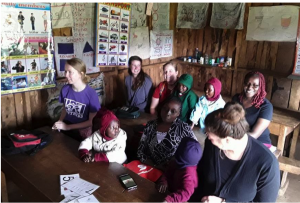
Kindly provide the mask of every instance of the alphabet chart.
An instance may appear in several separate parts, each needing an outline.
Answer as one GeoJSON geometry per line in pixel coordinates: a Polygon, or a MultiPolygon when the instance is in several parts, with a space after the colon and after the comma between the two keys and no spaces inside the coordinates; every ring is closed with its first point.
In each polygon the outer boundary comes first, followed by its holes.
{"type": "Polygon", "coordinates": [[[130,15],[131,4],[129,3],[97,3],[96,26],[97,24],[96,31],[97,36],[96,39],[96,49],[95,66],[127,66],[129,43],[130,15]]]}

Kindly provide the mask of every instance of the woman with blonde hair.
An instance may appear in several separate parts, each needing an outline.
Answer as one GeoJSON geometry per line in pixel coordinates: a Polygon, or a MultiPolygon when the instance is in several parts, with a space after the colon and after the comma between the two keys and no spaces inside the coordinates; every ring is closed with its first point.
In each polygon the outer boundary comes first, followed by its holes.
{"type": "Polygon", "coordinates": [[[87,84],[89,82],[89,78],[86,74],[86,65],[81,59],[73,58],[66,61],[65,68],[65,75],[68,82],[62,89],[60,94],[59,101],[64,104],[63,111],[62,109],[61,115],[58,121],[53,124],[53,129],[62,130],[68,135],[80,141],[84,139],[92,134],[92,123],[93,119],[97,113],[100,108],[100,103],[96,91],[87,84]]]}
{"type": "Polygon", "coordinates": [[[198,166],[198,175],[199,185],[190,201],[213,202],[275,202],[277,197],[280,185],[280,174],[278,161],[271,151],[267,148],[259,141],[248,134],[249,126],[245,117],[245,111],[240,104],[233,102],[229,102],[222,108],[211,113],[206,117],[205,122],[207,137],[202,158],[198,166]]]}

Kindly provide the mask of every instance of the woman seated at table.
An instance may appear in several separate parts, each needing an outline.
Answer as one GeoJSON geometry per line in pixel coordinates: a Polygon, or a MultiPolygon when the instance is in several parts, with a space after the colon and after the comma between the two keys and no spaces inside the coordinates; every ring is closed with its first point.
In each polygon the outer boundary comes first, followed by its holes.
{"type": "Polygon", "coordinates": [[[250,126],[250,131],[247,133],[251,136],[265,144],[269,148],[271,145],[270,135],[269,137],[270,132],[268,128],[273,115],[273,107],[269,100],[266,99],[265,83],[265,79],[263,75],[259,72],[250,72],[245,76],[244,83],[243,92],[234,96],[231,100],[241,104],[244,108],[246,112],[246,119],[250,126]]]}
{"type": "Polygon", "coordinates": [[[152,121],[148,122],[145,128],[139,144],[137,155],[140,161],[146,164],[153,166],[164,168],[172,157],[173,157],[183,137],[189,137],[197,140],[193,132],[188,124],[184,122],[179,119],[182,105],[180,100],[176,97],[172,97],[167,99],[163,102],[162,107],[158,113],[158,118],[152,121]]]}
{"type": "Polygon", "coordinates": [[[150,112],[151,114],[155,114],[159,105],[160,104],[172,93],[174,88],[176,85],[178,73],[177,66],[174,62],[171,61],[163,65],[163,69],[164,77],[165,81],[162,82],[156,87],[152,97],[152,100],[150,108],[150,112]]]}
{"type": "Polygon", "coordinates": [[[150,104],[149,100],[152,96],[149,96],[151,88],[152,88],[152,81],[150,77],[145,73],[144,72],[142,68],[142,60],[140,57],[136,56],[132,56],[129,60],[129,66],[128,71],[129,75],[125,78],[125,83],[127,94],[127,99],[126,104],[130,106],[134,106],[139,108],[139,110],[144,112],[147,106],[149,112],[149,104],[150,104]]]}
{"type": "Polygon", "coordinates": [[[110,111],[106,109],[101,108],[97,115],[97,119],[99,116],[99,129],[96,131],[89,137],[82,141],[79,147],[79,157],[85,162],[116,162],[122,165],[126,161],[127,157],[125,153],[126,142],[127,136],[126,132],[118,127],[120,126],[118,118],[110,111]]]}
{"type": "Polygon", "coordinates": [[[81,59],[73,58],[66,61],[65,68],[65,74],[68,84],[62,87],[59,98],[59,101],[64,104],[63,111],[62,109],[61,115],[58,121],[54,123],[52,129],[63,130],[65,134],[66,134],[77,140],[81,141],[92,134],[92,125],[93,119],[97,113],[100,108],[100,103],[96,91],[88,85],[89,78],[86,74],[86,65],[81,59]]]}
{"type": "Polygon", "coordinates": [[[209,114],[205,120],[206,132],[208,137],[205,141],[203,156],[198,166],[199,185],[190,201],[213,202],[269,202],[275,202],[277,197],[280,185],[280,174],[278,161],[271,151],[265,147],[263,144],[247,134],[249,127],[245,117],[245,112],[243,108],[240,104],[233,102],[228,102],[225,107],[209,114]]]}

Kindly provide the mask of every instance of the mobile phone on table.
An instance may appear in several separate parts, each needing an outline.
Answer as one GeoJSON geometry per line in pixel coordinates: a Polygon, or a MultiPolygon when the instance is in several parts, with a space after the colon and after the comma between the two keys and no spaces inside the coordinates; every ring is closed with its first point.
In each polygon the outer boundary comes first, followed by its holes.
{"type": "Polygon", "coordinates": [[[125,189],[130,190],[132,190],[137,189],[137,185],[134,181],[129,174],[122,174],[124,175],[120,175],[119,178],[122,184],[125,188],[125,189]]]}

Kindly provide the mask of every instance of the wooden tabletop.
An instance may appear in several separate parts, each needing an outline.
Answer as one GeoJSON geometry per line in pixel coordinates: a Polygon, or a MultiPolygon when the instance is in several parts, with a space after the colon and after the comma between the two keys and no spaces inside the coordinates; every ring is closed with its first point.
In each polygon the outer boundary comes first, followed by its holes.
{"type": "Polygon", "coordinates": [[[35,155],[31,157],[27,155],[22,155],[2,156],[1,162],[2,166],[1,170],[5,173],[6,177],[11,179],[34,201],[46,202],[53,201],[57,202],[62,200],[64,196],[60,196],[60,189],[59,176],[62,175],[79,173],[81,178],[100,186],[93,194],[101,202],[148,202],[163,201],[164,197],[162,194],[158,193],[153,182],[143,178],[119,164],[115,163],[85,163],[79,160],[77,151],[80,143],[63,134],[56,131],[52,131],[49,127],[44,127],[39,129],[52,135],[54,139],[50,145],[40,151],[35,155]],[[122,186],[119,181],[118,176],[127,173],[134,179],[138,186],[138,189],[130,192],[124,191],[122,186]]]}

